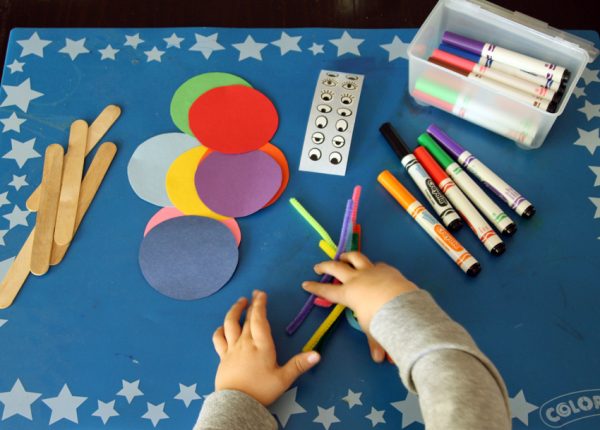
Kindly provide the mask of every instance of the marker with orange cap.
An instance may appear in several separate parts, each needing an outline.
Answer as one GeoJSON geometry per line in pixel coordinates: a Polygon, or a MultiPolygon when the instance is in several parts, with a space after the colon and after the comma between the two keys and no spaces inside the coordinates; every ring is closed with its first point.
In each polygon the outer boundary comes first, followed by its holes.
{"type": "Polygon", "coordinates": [[[481,267],[479,263],[426,209],[389,171],[385,170],[379,174],[377,180],[394,198],[415,220],[428,234],[465,273],[470,276],[475,276],[481,271],[481,267]]]}
{"type": "Polygon", "coordinates": [[[417,159],[451,202],[462,217],[490,253],[497,256],[502,254],[505,250],[505,244],[471,203],[458,187],[446,174],[425,148],[421,146],[412,151],[417,159]]]}

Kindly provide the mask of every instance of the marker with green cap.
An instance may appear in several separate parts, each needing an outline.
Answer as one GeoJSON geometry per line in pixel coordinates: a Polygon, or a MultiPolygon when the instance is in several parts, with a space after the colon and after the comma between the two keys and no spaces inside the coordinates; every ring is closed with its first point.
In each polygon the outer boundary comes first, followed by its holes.
{"type": "Polygon", "coordinates": [[[516,232],[516,225],[501,208],[492,201],[487,195],[471,178],[438,144],[429,134],[423,133],[418,138],[419,144],[424,147],[430,152],[440,165],[469,198],[482,213],[502,234],[510,236],[516,232]]]}

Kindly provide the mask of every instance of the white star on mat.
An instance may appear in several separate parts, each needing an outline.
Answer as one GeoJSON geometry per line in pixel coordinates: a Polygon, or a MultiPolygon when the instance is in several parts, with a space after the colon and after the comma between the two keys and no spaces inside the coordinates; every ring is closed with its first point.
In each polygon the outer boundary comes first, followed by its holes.
{"type": "Polygon", "coordinates": [[[31,392],[27,392],[18,378],[10,391],[1,393],[0,394],[0,402],[4,404],[4,409],[2,417],[3,421],[15,415],[19,415],[27,419],[32,420],[31,404],[35,402],[41,395],[40,393],[31,392]]]}
{"type": "Polygon", "coordinates": [[[581,77],[584,81],[586,85],[588,85],[593,82],[600,82],[600,78],[598,76],[600,70],[594,70],[586,68],[582,73],[581,77]]]}
{"type": "MultiPolygon", "coordinates": [[[[599,186],[600,186],[600,166],[588,166],[596,176],[595,182],[594,183],[594,187],[599,186]]],[[[0,205],[1,207],[1,203],[0,205]]]]}
{"type": "Polygon", "coordinates": [[[527,402],[524,395],[521,389],[514,398],[509,398],[509,405],[511,412],[511,418],[516,418],[520,420],[523,424],[528,425],[528,417],[529,413],[538,409],[536,405],[531,404],[527,402]]]}
{"type": "MultiPolygon", "coordinates": [[[[2,327],[9,321],[5,319],[0,319],[0,327],[2,327]]],[[[0,274],[1,276],[1,271],[0,274]]]]}
{"type": "Polygon", "coordinates": [[[594,219],[600,218],[600,198],[596,197],[589,197],[590,201],[596,206],[595,214],[594,215],[594,219]]]}
{"type": "Polygon", "coordinates": [[[15,59],[11,64],[7,65],[7,68],[9,68],[11,72],[11,74],[14,74],[16,72],[23,72],[23,66],[26,64],[15,59]]]}
{"type": "Polygon", "coordinates": [[[196,41],[194,45],[188,50],[192,51],[201,52],[205,58],[208,59],[214,51],[218,51],[226,49],[222,45],[218,43],[218,32],[208,36],[205,36],[195,33],[195,37],[196,41]]]}
{"type": "Polygon", "coordinates": [[[164,412],[164,408],[165,402],[157,405],[147,402],[147,412],[141,417],[151,421],[155,428],[159,422],[164,419],[168,419],[170,417],[164,412]]]}
{"type": "Polygon", "coordinates": [[[1,207],[7,204],[10,204],[10,202],[7,197],[8,193],[9,192],[3,192],[5,193],[0,193],[0,207],[1,207]]]}
{"type": "Polygon", "coordinates": [[[389,43],[380,45],[380,47],[387,51],[389,55],[388,60],[389,62],[393,61],[398,58],[403,58],[408,59],[407,53],[407,49],[409,45],[408,43],[404,43],[398,36],[394,36],[393,40],[389,43]]]}
{"type": "Polygon", "coordinates": [[[581,96],[585,96],[587,95],[585,92],[585,87],[575,87],[573,90],[573,95],[578,98],[581,96]]]}
{"type": "Polygon", "coordinates": [[[35,140],[37,139],[33,138],[25,142],[21,142],[15,139],[11,139],[11,150],[5,154],[4,154],[2,158],[15,160],[19,168],[23,167],[29,159],[37,158],[42,156],[38,152],[34,150],[35,140]]]}
{"type": "Polygon", "coordinates": [[[8,214],[2,216],[9,221],[9,230],[19,225],[28,226],[27,216],[30,214],[30,211],[24,210],[20,210],[19,205],[15,205],[12,212],[8,214]]]}
{"type": "Polygon", "coordinates": [[[359,45],[363,43],[364,39],[352,38],[348,32],[344,31],[341,38],[328,40],[329,42],[336,46],[338,50],[337,55],[338,57],[347,53],[356,55],[360,57],[359,45]]]}
{"type": "Polygon", "coordinates": [[[116,58],[116,54],[121,50],[113,48],[109,43],[105,48],[97,50],[100,52],[101,56],[101,60],[107,60],[105,59],[115,60],[116,58]]]}
{"type": "Polygon", "coordinates": [[[23,186],[27,186],[28,184],[26,180],[26,175],[20,176],[12,175],[12,180],[8,185],[14,187],[16,191],[19,191],[23,186]]]}
{"type": "Polygon", "coordinates": [[[340,420],[334,415],[335,411],[335,407],[334,406],[330,408],[326,409],[317,406],[318,410],[318,416],[312,421],[315,422],[320,423],[324,426],[325,430],[328,430],[331,424],[340,422],[340,420]]]}
{"type": "Polygon", "coordinates": [[[282,427],[285,428],[291,416],[297,414],[306,413],[306,410],[296,401],[297,387],[295,387],[285,392],[275,403],[273,403],[269,408],[270,412],[277,417],[282,427]]]}
{"type": "Polygon", "coordinates": [[[3,128],[2,132],[13,131],[20,133],[20,128],[21,124],[25,122],[26,120],[18,117],[15,112],[11,112],[13,113],[8,118],[0,119],[3,124],[3,128]]]}
{"type": "Polygon", "coordinates": [[[239,51],[239,57],[238,61],[242,61],[248,58],[253,58],[262,61],[262,57],[261,52],[267,45],[266,43],[259,43],[254,40],[251,35],[248,35],[244,42],[235,44],[232,45],[239,51]]]}
{"type": "Polygon", "coordinates": [[[166,49],[170,48],[171,47],[180,48],[180,45],[184,38],[178,37],[174,32],[170,37],[162,39],[167,43],[166,49]]]}
{"type": "Polygon", "coordinates": [[[151,50],[147,51],[143,51],[147,57],[147,62],[153,62],[151,61],[161,62],[161,58],[165,51],[158,50],[156,46],[154,46],[151,50]]]}
{"type": "Polygon", "coordinates": [[[349,389],[347,394],[344,398],[343,396],[342,400],[348,403],[349,409],[351,409],[355,406],[359,405],[363,405],[362,401],[360,399],[362,393],[358,392],[353,392],[353,391],[349,389]]]}
{"type": "Polygon", "coordinates": [[[114,409],[115,399],[107,403],[98,400],[98,407],[96,411],[91,415],[99,417],[102,421],[105,425],[111,417],[119,416],[119,413],[114,409]]]}
{"type": "Polygon", "coordinates": [[[16,106],[24,112],[27,112],[30,102],[44,95],[43,93],[31,89],[30,79],[28,78],[17,86],[6,85],[2,85],[2,87],[5,91],[7,95],[0,107],[12,106],[16,106]]]}
{"type": "Polygon", "coordinates": [[[64,47],[57,52],[61,53],[66,54],[72,59],[70,60],[75,60],[79,55],[91,52],[85,47],[86,38],[83,38],[76,41],[68,38],[65,38],[66,43],[64,47]]]}
{"type": "Polygon", "coordinates": [[[195,384],[188,386],[179,383],[179,393],[173,398],[180,400],[185,404],[186,408],[190,405],[192,401],[201,399],[201,397],[197,394],[196,390],[197,384],[195,384]]]}
{"type": "Polygon", "coordinates": [[[281,38],[277,40],[270,43],[280,48],[280,51],[282,56],[286,54],[291,51],[301,52],[302,51],[298,44],[302,36],[289,36],[286,32],[282,32],[280,37],[281,38]]]}
{"type": "Polygon", "coordinates": [[[579,136],[578,140],[574,142],[574,145],[583,146],[587,148],[589,152],[593,155],[597,147],[600,146],[600,127],[590,131],[582,130],[584,129],[577,128],[579,136]]]}
{"type": "Polygon", "coordinates": [[[123,46],[130,46],[134,49],[137,49],[138,45],[144,42],[144,40],[140,38],[140,35],[141,34],[137,33],[133,35],[125,35],[126,41],[123,46]]]}
{"type": "Polygon", "coordinates": [[[135,397],[144,395],[143,393],[139,388],[140,379],[132,382],[129,382],[125,380],[122,380],[122,388],[116,395],[122,396],[126,398],[129,405],[135,397]]]}
{"type": "Polygon", "coordinates": [[[364,417],[372,422],[372,427],[374,427],[378,424],[381,423],[385,424],[386,422],[383,416],[385,412],[385,410],[381,410],[381,411],[377,410],[373,407],[371,407],[371,412],[367,415],[364,417]]]}
{"type": "Polygon", "coordinates": [[[37,32],[34,32],[30,38],[22,40],[16,41],[22,47],[22,51],[19,57],[24,57],[31,54],[43,58],[43,49],[52,42],[49,40],[44,40],[40,38],[37,32]]]}
{"type": "MultiPolygon", "coordinates": [[[[4,279],[5,276],[8,271],[12,265],[15,259],[15,257],[11,257],[0,262],[0,279],[4,279]]],[[[7,320],[3,320],[6,321],[1,325],[4,325],[7,320]]]]}
{"type": "Polygon", "coordinates": [[[409,392],[404,400],[391,403],[391,406],[398,410],[398,411],[402,413],[402,429],[408,426],[414,422],[418,422],[424,424],[423,418],[417,396],[410,392],[409,392]]]}
{"type": "Polygon", "coordinates": [[[61,390],[58,396],[41,400],[51,409],[51,416],[48,424],[52,424],[63,419],[65,419],[78,424],[78,419],[77,410],[79,406],[87,400],[87,397],[77,396],[72,395],[66,383],[61,390]]]}
{"type": "Polygon", "coordinates": [[[588,121],[595,117],[600,117],[600,104],[593,104],[591,103],[587,100],[584,101],[584,106],[577,110],[585,114],[588,121]]]}
{"type": "Polygon", "coordinates": [[[313,42],[313,43],[310,48],[308,48],[313,54],[314,55],[320,54],[324,54],[324,45],[322,44],[318,44],[313,42]]]}
{"type": "MultiPolygon", "coordinates": [[[[0,246],[5,246],[4,236],[7,234],[8,230],[0,230],[0,246]]],[[[3,272],[2,274],[0,269],[0,280],[1,279],[3,279],[5,274],[3,272]]],[[[7,320],[0,320],[0,328],[4,323],[1,322],[3,321],[5,322],[7,320]]]]}

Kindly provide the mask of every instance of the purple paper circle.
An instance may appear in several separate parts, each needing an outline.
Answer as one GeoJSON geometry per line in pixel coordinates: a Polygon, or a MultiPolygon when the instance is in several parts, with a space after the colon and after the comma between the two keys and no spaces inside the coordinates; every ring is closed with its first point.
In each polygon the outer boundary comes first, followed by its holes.
{"type": "Polygon", "coordinates": [[[198,194],[203,203],[214,212],[222,215],[236,218],[246,216],[256,212],[265,206],[277,192],[282,182],[282,171],[276,160],[265,152],[259,150],[241,154],[226,154],[215,151],[206,156],[198,166],[195,176],[195,183],[198,194]]]}
{"type": "Polygon", "coordinates": [[[152,287],[165,296],[180,300],[193,300],[209,296],[223,287],[234,273],[238,263],[238,248],[232,232],[222,223],[214,219],[197,216],[183,216],[164,221],[150,230],[141,243],[139,254],[139,263],[143,276],[152,287]]]}

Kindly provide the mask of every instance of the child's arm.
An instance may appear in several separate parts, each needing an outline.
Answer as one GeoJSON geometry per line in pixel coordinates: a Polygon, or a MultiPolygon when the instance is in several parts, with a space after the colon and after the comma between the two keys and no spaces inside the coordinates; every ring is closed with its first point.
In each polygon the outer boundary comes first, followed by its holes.
{"type": "MultiPolygon", "coordinates": [[[[318,264],[314,269],[319,274],[328,273],[342,282],[342,286],[309,282],[302,284],[305,289],[333,302],[345,305],[353,309],[361,326],[367,335],[373,337],[390,355],[398,366],[402,380],[408,389],[418,393],[419,401],[427,430],[468,430],[472,429],[503,430],[512,428],[505,385],[499,373],[489,359],[480,351],[464,328],[450,319],[437,305],[428,293],[419,289],[394,268],[383,264],[373,265],[364,255],[357,253],[343,254],[341,262],[330,261],[318,264]]],[[[382,355],[373,352],[374,359],[381,361],[382,355]]],[[[370,341],[373,351],[381,347],[370,341]]]]}
{"type": "Polygon", "coordinates": [[[317,352],[298,354],[281,367],[277,364],[275,348],[266,314],[266,294],[262,292],[255,292],[250,306],[247,311],[244,325],[240,326],[240,318],[248,303],[246,299],[242,298],[232,306],[225,318],[223,326],[218,328],[213,336],[214,347],[220,359],[215,381],[215,392],[205,400],[194,430],[277,430],[277,423],[266,407],[279,398],[300,375],[308,370],[318,362],[320,357],[317,352]]]}

